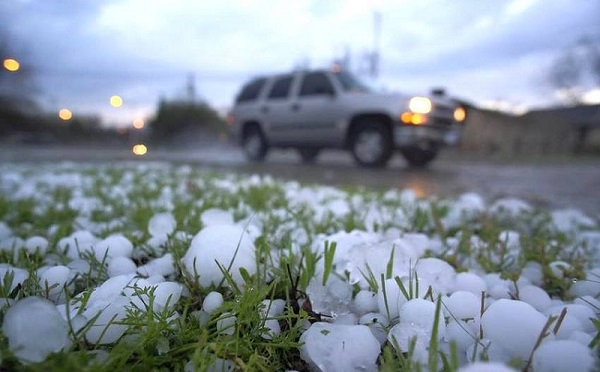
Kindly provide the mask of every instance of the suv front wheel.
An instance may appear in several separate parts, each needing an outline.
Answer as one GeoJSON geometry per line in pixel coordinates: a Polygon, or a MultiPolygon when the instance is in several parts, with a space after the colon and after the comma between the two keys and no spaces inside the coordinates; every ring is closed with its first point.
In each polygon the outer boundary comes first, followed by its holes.
{"type": "Polygon", "coordinates": [[[382,167],[386,165],[393,153],[393,145],[390,131],[384,124],[378,121],[373,121],[369,120],[359,124],[353,132],[350,143],[350,149],[355,160],[360,165],[368,167],[382,167]]]}
{"type": "Polygon", "coordinates": [[[248,160],[253,161],[263,161],[268,151],[268,145],[264,135],[258,126],[254,125],[246,129],[244,133],[242,144],[243,149],[248,160]]]}

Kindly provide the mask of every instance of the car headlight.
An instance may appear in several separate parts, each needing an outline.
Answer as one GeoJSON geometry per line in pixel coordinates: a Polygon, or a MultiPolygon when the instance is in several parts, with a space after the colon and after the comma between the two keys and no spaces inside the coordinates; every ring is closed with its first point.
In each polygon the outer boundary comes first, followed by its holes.
{"type": "Polygon", "coordinates": [[[413,113],[422,114],[426,114],[430,112],[432,108],[432,104],[430,99],[425,97],[413,97],[409,102],[409,108],[413,113]]]}
{"type": "Polygon", "coordinates": [[[464,108],[459,106],[454,111],[453,117],[456,122],[463,122],[466,118],[466,112],[464,108]]]}

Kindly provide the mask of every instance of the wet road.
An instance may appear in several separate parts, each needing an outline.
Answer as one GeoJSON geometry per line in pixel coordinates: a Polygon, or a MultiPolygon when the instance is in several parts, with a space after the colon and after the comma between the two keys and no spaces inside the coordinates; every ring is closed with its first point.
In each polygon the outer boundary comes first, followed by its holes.
{"type": "Polygon", "coordinates": [[[477,192],[490,202],[500,197],[509,196],[521,198],[541,207],[550,208],[579,208],[593,217],[600,218],[600,158],[570,159],[557,161],[515,162],[493,163],[473,158],[467,159],[450,151],[442,152],[441,156],[427,169],[410,169],[400,156],[395,156],[386,169],[366,169],[355,166],[349,153],[332,151],[321,154],[316,164],[308,165],[301,164],[296,153],[292,151],[272,151],[264,164],[247,163],[238,148],[222,144],[207,144],[196,149],[186,150],[169,150],[151,149],[146,156],[136,157],[127,149],[80,148],[48,147],[44,149],[18,146],[0,146],[0,162],[37,162],[77,161],[88,162],[128,161],[162,161],[191,164],[212,169],[246,173],[269,174],[278,178],[334,185],[353,185],[379,189],[400,188],[410,188],[419,196],[453,197],[465,192],[477,192]]]}

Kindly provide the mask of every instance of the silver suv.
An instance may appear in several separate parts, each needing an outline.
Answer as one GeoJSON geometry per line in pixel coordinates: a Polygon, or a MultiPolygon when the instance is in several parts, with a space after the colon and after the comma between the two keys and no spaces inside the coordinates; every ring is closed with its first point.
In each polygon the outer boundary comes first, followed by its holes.
{"type": "Polygon", "coordinates": [[[395,151],[399,150],[412,166],[424,166],[436,157],[442,146],[456,143],[460,135],[461,123],[465,118],[465,110],[444,96],[422,97],[375,93],[349,73],[338,69],[326,70],[300,71],[286,74],[256,78],[245,84],[235,99],[235,104],[228,117],[233,133],[243,148],[248,159],[252,161],[262,161],[270,148],[296,148],[304,162],[313,162],[322,148],[339,148],[349,150],[358,164],[370,167],[385,166],[395,151]]]}

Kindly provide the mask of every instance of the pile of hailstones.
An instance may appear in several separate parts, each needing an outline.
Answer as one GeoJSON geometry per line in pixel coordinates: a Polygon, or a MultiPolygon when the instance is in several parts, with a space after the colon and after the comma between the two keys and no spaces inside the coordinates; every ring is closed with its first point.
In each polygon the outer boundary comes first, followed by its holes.
{"type": "MultiPolygon", "coordinates": [[[[446,262],[436,258],[423,258],[426,250],[441,250],[440,241],[419,233],[404,233],[394,239],[375,232],[353,231],[318,237],[313,244],[315,252],[324,253],[325,241],[338,243],[333,261],[334,271],[349,274],[348,280],[341,280],[342,275],[329,275],[324,286],[322,261],[306,291],[315,311],[331,317],[322,322],[308,323],[301,337],[301,357],[313,368],[327,371],[374,370],[384,342],[388,341],[405,353],[414,341],[413,359],[425,368],[430,362],[428,350],[432,337],[437,337],[439,350],[449,355],[451,341],[456,342],[462,370],[510,371],[508,364],[510,360],[531,361],[534,371],[590,371],[595,361],[589,346],[596,332],[592,320],[597,319],[600,306],[600,268],[588,270],[587,279],[573,284],[570,292],[576,300],[568,303],[551,297],[542,289],[542,265],[529,262],[516,282],[501,279],[499,274],[486,274],[475,266],[471,271],[458,273],[446,262]],[[371,291],[363,273],[367,265],[376,278],[390,269],[391,259],[392,278],[399,277],[413,296],[407,299],[394,279],[386,280],[377,293],[371,291]],[[531,356],[549,316],[564,315],[559,328],[553,326],[531,356]],[[443,300],[436,334],[432,334],[438,293],[443,300]],[[356,283],[362,289],[353,297],[353,287],[356,283]],[[519,300],[510,299],[517,293],[519,300]]],[[[128,239],[120,235],[112,235],[101,241],[88,231],[79,231],[60,240],[58,246],[72,260],[65,266],[52,262],[52,256],[47,258],[47,265],[36,270],[41,286],[49,288],[47,298],[29,297],[16,301],[2,299],[5,315],[2,329],[12,351],[24,362],[42,362],[49,354],[70,347],[68,319],[75,332],[88,324],[84,339],[93,344],[109,345],[117,341],[128,328],[115,322],[125,319],[127,308],[134,307],[144,311],[172,309],[186,293],[184,286],[166,278],[173,278],[176,272],[172,255],[167,253],[140,266],[133,263],[136,250],[128,239]],[[63,288],[77,274],[86,272],[91,268],[82,252],[92,253],[98,260],[106,260],[109,279],[93,290],[83,310],[75,295],[69,309],[65,301],[63,288]],[[148,290],[154,289],[153,309],[148,309],[148,290]]],[[[230,212],[212,209],[204,212],[202,219],[205,226],[192,240],[182,262],[187,271],[198,273],[201,286],[217,285],[225,279],[214,261],[227,265],[235,258],[230,269],[233,280],[240,285],[243,281],[239,270],[242,266],[251,274],[255,273],[255,240],[260,229],[248,223],[234,223],[230,212]]],[[[220,332],[232,333],[236,323],[236,314],[218,313],[224,296],[212,291],[205,299],[202,310],[196,313],[200,323],[219,315],[217,327],[220,332]]],[[[46,252],[49,243],[41,236],[24,240],[14,237],[9,227],[0,222],[0,248],[46,252]]],[[[150,221],[148,229],[156,245],[177,234],[175,220],[170,213],[158,213],[150,221]]],[[[261,312],[266,318],[264,339],[269,339],[281,331],[275,318],[284,311],[285,303],[282,298],[264,302],[261,312]]],[[[11,290],[28,278],[27,270],[0,263],[0,281],[12,273],[11,290]]],[[[556,225],[569,218],[566,228],[575,228],[578,222],[590,222],[576,213],[552,216],[556,225]]],[[[504,232],[507,246],[514,255],[520,248],[517,232],[504,232]]],[[[562,276],[565,262],[550,263],[554,275],[562,276]]],[[[587,232],[585,238],[599,246],[600,232],[587,232]]]]}

